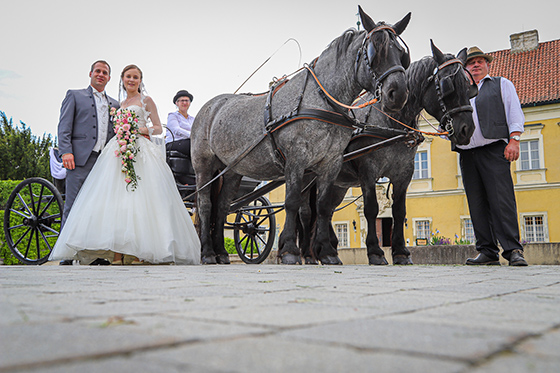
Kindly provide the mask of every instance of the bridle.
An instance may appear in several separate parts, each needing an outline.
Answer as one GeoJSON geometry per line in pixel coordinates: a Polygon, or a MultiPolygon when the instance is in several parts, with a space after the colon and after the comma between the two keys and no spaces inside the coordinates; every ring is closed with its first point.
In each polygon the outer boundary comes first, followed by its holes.
{"type": "MultiPolygon", "coordinates": [[[[462,70],[467,72],[471,78],[471,82],[475,82],[468,70],[462,68],[464,63],[461,60],[454,58],[436,67],[432,75],[428,79],[429,82],[433,80],[439,104],[443,114],[439,121],[442,128],[451,136],[454,134],[453,121],[453,115],[457,113],[467,111],[472,113],[473,109],[471,105],[464,105],[448,110],[446,104],[445,106],[444,98],[454,90],[452,83],[451,77],[453,77],[462,70]],[[439,74],[442,69],[446,67],[454,64],[458,65],[456,70],[451,74],[441,79],[439,74]]],[[[472,83],[471,84],[468,90],[469,98],[475,97],[478,90],[476,84],[472,83]]]]}
{"type": "MultiPolygon", "coordinates": [[[[378,100],[381,96],[382,85],[384,80],[390,75],[397,72],[405,73],[405,69],[410,63],[410,59],[409,48],[402,38],[397,34],[393,28],[387,25],[380,25],[369,32],[362,42],[362,45],[358,51],[356,58],[354,73],[354,78],[356,82],[359,82],[357,78],[358,72],[360,65],[360,59],[363,59],[367,73],[374,78],[375,82],[373,91],[374,99],[378,100]],[[401,65],[397,65],[390,68],[378,77],[371,67],[371,63],[376,53],[374,44],[370,40],[372,35],[377,32],[384,31],[382,30],[387,30],[402,42],[406,49],[405,54],[401,60],[401,65]],[[404,64],[408,65],[403,67],[404,64]]],[[[367,87],[361,87],[367,90],[367,87]]]]}

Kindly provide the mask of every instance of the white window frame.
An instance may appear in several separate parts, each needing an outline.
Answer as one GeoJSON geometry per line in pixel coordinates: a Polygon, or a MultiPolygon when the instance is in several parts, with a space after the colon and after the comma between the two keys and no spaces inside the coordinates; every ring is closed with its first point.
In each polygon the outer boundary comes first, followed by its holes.
{"type": "Polygon", "coordinates": [[[430,167],[430,161],[429,152],[426,150],[418,150],[415,155],[414,166],[414,171],[412,180],[418,180],[431,178],[430,177],[431,172],[430,167]],[[425,169],[421,168],[419,169],[420,177],[414,177],[417,171],[416,166],[418,164],[422,165],[423,161],[417,162],[415,157],[423,155],[424,153],[426,156],[426,167],[425,169]],[[426,175],[424,178],[423,174],[425,170],[426,175]]]}
{"type": "Polygon", "coordinates": [[[518,162],[519,170],[524,171],[532,171],[542,169],[541,163],[542,156],[540,148],[538,139],[529,139],[525,140],[520,140],[520,157],[517,162],[518,162]],[[521,148],[527,143],[528,148],[527,152],[528,156],[528,161],[529,167],[523,170],[523,162],[521,157],[524,152],[521,148]],[[538,154],[538,163],[537,167],[533,167],[533,161],[531,154],[532,153],[531,144],[536,144],[536,150],[538,154]]]}
{"type": "Polygon", "coordinates": [[[463,215],[465,216],[460,216],[461,222],[461,239],[470,241],[471,244],[475,244],[476,240],[476,237],[474,233],[474,228],[472,224],[472,218],[467,215],[463,215]],[[467,226],[467,221],[470,221],[470,224],[472,228],[472,240],[468,237],[467,236],[467,229],[466,224],[467,226]]]}
{"type": "Polygon", "coordinates": [[[412,220],[413,226],[413,235],[415,240],[421,238],[426,238],[429,242],[431,239],[432,219],[431,217],[421,217],[417,218],[413,218],[412,220]],[[417,223],[421,221],[428,221],[429,225],[429,230],[427,234],[427,237],[418,237],[418,234],[417,223]]]}
{"type": "Polygon", "coordinates": [[[521,213],[520,216],[521,238],[522,242],[539,243],[546,243],[550,242],[549,239],[548,218],[546,210],[545,212],[531,212],[521,213]],[[543,219],[543,241],[528,241],[527,236],[525,221],[525,217],[536,217],[540,215],[543,219]]]}
{"type": "Polygon", "coordinates": [[[349,248],[350,246],[350,223],[347,221],[342,222],[338,221],[340,222],[333,222],[333,225],[334,231],[339,243],[338,247],[341,248],[349,248]],[[346,229],[346,233],[345,231],[346,237],[346,245],[344,245],[343,240],[342,240],[338,230],[339,225],[341,227],[345,227],[346,229]]]}
{"type": "Polygon", "coordinates": [[[433,141],[433,138],[427,138],[418,146],[417,152],[427,152],[427,168],[428,174],[427,178],[412,179],[408,189],[408,193],[420,193],[433,191],[433,180],[431,170],[431,145],[433,141]]]}
{"type": "Polygon", "coordinates": [[[542,131],[544,125],[540,123],[536,124],[525,125],[525,131],[521,136],[521,142],[530,141],[538,141],[539,163],[539,168],[535,169],[522,170],[521,165],[521,161],[519,158],[515,163],[516,184],[520,185],[541,184],[546,183],[546,174],[544,146],[544,141],[542,131]]]}

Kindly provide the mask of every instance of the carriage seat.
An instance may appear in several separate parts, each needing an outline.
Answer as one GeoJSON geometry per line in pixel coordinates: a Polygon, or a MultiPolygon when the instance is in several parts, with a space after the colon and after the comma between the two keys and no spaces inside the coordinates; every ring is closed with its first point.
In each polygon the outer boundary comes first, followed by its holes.
{"type": "Polygon", "coordinates": [[[182,184],[195,185],[196,181],[195,174],[190,157],[190,156],[175,150],[166,151],[167,162],[172,172],[177,183],[182,184]]]}

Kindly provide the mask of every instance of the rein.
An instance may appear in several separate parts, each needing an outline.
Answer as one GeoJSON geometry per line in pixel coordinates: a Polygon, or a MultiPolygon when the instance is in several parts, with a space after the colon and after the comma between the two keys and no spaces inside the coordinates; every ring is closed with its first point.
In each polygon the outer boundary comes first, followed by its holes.
{"type": "MultiPolygon", "coordinates": [[[[293,111],[274,120],[271,119],[271,112],[272,98],[278,89],[287,82],[287,77],[280,79],[270,89],[265,108],[265,132],[240,154],[218,174],[209,181],[186,198],[190,198],[202,189],[206,188],[236,165],[249,153],[255,148],[268,136],[271,140],[277,157],[282,163],[282,168],[285,160],[283,153],[276,144],[274,137],[274,132],[288,124],[298,120],[310,119],[341,126],[348,128],[363,128],[363,124],[351,118],[345,114],[318,109],[300,109],[300,106],[309,74],[307,74],[303,87],[302,92],[298,97],[298,103],[293,111]]],[[[347,109],[359,109],[372,105],[377,102],[380,95],[382,81],[391,74],[397,72],[405,72],[404,66],[394,66],[386,71],[378,78],[371,68],[369,62],[365,45],[373,33],[384,30],[387,30],[397,35],[393,28],[387,25],[381,25],[370,31],[364,39],[362,46],[358,52],[356,62],[356,72],[361,54],[364,54],[364,59],[371,74],[376,80],[375,98],[363,104],[356,106],[351,106],[341,103],[328,93],[317,77],[312,67],[306,64],[292,75],[306,68],[318,85],[321,91],[334,103],[340,107],[347,109]]],[[[316,58],[313,63],[315,64],[317,60],[316,58]]]]}
{"type": "MultiPolygon", "coordinates": [[[[435,84],[436,90],[438,97],[438,101],[443,112],[444,113],[440,120],[440,126],[444,126],[445,131],[428,132],[417,129],[402,122],[374,106],[372,107],[393,121],[415,132],[431,136],[451,136],[453,132],[452,122],[453,123],[452,115],[459,112],[466,111],[472,111],[472,107],[468,105],[461,106],[448,110],[443,100],[439,85],[439,79],[438,74],[441,69],[454,64],[464,65],[462,61],[456,58],[454,58],[436,67],[432,75],[428,78],[429,80],[433,79],[435,84]]],[[[432,128],[436,129],[422,114],[421,115],[432,128]]],[[[364,107],[368,105],[364,105],[364,107]]]]}

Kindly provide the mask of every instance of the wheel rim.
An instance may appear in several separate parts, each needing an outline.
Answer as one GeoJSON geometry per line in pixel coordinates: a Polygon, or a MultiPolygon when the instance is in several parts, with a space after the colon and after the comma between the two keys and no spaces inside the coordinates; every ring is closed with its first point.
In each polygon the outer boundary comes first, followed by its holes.
{"type": "Polygon", "coordinates": [[[238,254],[245,263],[252,264],[258,264],[265,260],[271,250],[274,238],[275,230],[275,221],[274,210],[271,208],[256,208],[259,207],[264,207],[271,204],[264,197],[260,197],[237,213],[235,221],[237,225],[242,222],[242,226],[234,231],[234,240],[238,254]]]}
{"type": "Polygon", "coordinates": [[[32,178],[24,181],[17,186],[9,197],[4,216],[4,229],[7,243],[14,256],[26,264],[41,264],[47,261],[61,230],[61,220],[63,208],[62,198],[54,186],[46,180],[38,178],[32,178]]]}

